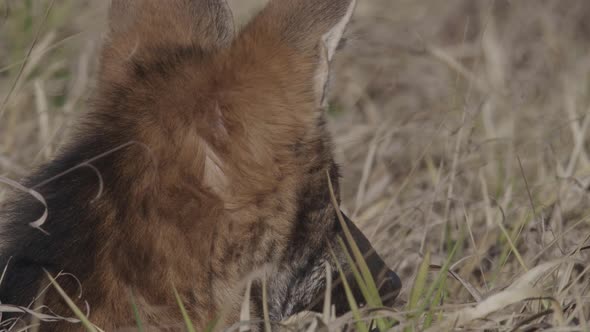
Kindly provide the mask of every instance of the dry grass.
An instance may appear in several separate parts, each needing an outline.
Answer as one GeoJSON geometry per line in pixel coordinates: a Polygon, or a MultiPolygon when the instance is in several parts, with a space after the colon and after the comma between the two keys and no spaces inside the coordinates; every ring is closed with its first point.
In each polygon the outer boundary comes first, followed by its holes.
{"type": "MultiPolygon", "coordinates": [[[[431,330],[521,330],[588,331],[590,324],[589,269],[590,203],[590,2],[584,0],[495,0],[363,0],[358,7],[346,50],[339,56],[330,118],[339,161],[344,165],[344,209],[352,214],[389,264],[399,273],[406,284],[392,315],[401,322],[394,330],[424,330],[431,320],[431,330]],[[420,263],[428,252],[430,267],[415,304],[408,300],[420,263]],[[457,248],[444,275],[439,274],[453,247],[457,248]]],[[[57,0],[47,16],[48,0],[11,0],[0,2],[0,175],[18,178],[49,158],[67,135],[69,125],[86,106],[84,100],[91,89],[97,47],[104,27],[104,1],[57,0]]],[[[240,23],[256,1],[234,0],[240,23]]],[[[332,321],[334,327],[350,317],[332,321]]]]}

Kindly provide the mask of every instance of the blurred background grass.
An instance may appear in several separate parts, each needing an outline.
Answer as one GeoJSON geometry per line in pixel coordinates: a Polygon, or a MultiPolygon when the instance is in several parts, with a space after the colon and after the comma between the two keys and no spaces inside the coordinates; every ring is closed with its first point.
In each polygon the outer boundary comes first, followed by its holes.
{"type": "MultiPolygon", "coordinates": [[[[330,111],[330,126],[335,138],[336,155],[344,170],[343,188],[344,210],[355,219],[390,266],[399,273],[405,284],[396,310],[404,310],[417,269],[426,252],[431,252],[433,269],[442,264],[456,242],[460,242],[451,269],[461,280],[450,279],[436,305],[444,316],[461,305],[474,303],[512,283],[522,273],[545,262],[571,255],[576,259],[545,278],[541,288],[556,300],[571,326],[582,324],[590,317],[587,271],[588,253],[584,250],[590,233],[590,51],[590,2],[585,0],[445,0],[361,0],[347,35],[347,46],[337,58],[330,111]]],[[[92,92],[99,43],[105,31],[107,0],[6,0],[0,2],[0,175],[18,179],[51,157],[67,137],[69,128],[87,107],[85,101],[92,92]]],[[[519,303],[471,327],[507,329],[539,311],[534,306],[519,303]]],[[[265,0],[231,0],[238,25],[246,21],[265,0]]],[[[522,326],[553,326],[550,313],[522,326]]]]}

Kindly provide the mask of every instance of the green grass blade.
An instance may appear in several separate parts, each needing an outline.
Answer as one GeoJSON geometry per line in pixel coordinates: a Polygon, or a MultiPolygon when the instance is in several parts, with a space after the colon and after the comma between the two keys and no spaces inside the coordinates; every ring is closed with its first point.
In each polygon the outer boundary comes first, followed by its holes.
{"type": "Polygon", "coordinates": [[[218,318],[217,316],[216,318],[209,322],[206,327],[204,331],[207,332],[211,332],[215,331],[220,320],[219,316],[218,318]]]}
{"type": "Polygon", "coordinates": [[[332,202],[334,206],[346,239],[351,249],[356,262],[358,265],[360,271],[367,289],[371,294],[370,298],[376,301],[375,303],[371,303],[371,305],[382,307],[383,305],[375,282],[362,253],[356,244],[349,229],[348,228],[340,210],[337,201],[335,197],[332,183],[328,173],[327,175],[329,188],[332,202]]]}
{"type": "Polygon", "coordinates": [[[354,318],[357,331],[362,332],[369,332],[369,328],[363,320],[357,303],[352,292],[345,275],[339,262],[331,247],[330,246],[330,251],[334,261],[335,261],[339,272],[350,308],[354,318]]]}
{"type": "MultiPolygon", "coordinates": [[[[441,303],[443,299],[445,292],[446,288],[446,275],[445,273],[445,277],[443,280],[440,284],[433,300],[431,303],[441,303]]],[[[425,330],[432,326],[432,322],[434,321],[434,313],[430,310],[426,315],[422,329],[425,330]]]]}
{"type": "MultiPolygon", "coordinates": [[[[364,296],[367,303],[370,307],[383,307],[383,303],[380,296],[376,283],[362,253],[356,244],[338,206],[333,187],[329,174],[327,172],[328,184],[332,203],[336,210],[337,216],[342,228],[349,246],[353,253],[355,260],[353,262],[344,243],[341,243],[352,268],[354,267],[353,274],[357,265],[360,273],[355,273],[355,278],[364,296]]],[[[380,330],[387,330],[392,327],[385,319],[377,319],[376,322],[380,330]]]]}
{"type": "MultiPolygon", "coordinates": [[[[338,237],[338,241],[340,245],[343,252],[345,253],[347,261],[353,274],[355,280],[365,300],[370,307],[376,307],[374,308],[382,307],[382,302],[378,290],[376,293],[369,290],[369,286],[365,283],[364,279],[358,269],[345,244],[343,239],[340,237],[338,237]]],[[[375,321],[380,331],[385,331],[390,329],[392,325],[384,319],[376,319],[375,321]]]]}
{"type": "Polygon", "coordinates": [[[186,327],[188,332],[196,332],[196,331],[193,324],[183,303],[181,298],[176,289],[177,288],[173,288],[174,294],[178,305],[181,311],[186,327]]]}
{"type": "Polygon", "coordinates": [[[448,271],[450,267],[456,253],[462,241],[458,239],[454,245],[439,273],[434,283],[430,287],[427,292],[425,296],[422,304],[419,308],[418,313],[419,314],[423,313],[432,303],[432,298],[435,292],[446,279],[448,271]]]}
{"type": "Polygon", "coordinates": [[[519,263],[524,270],[525,271],[529,271],[529,269],[517,248],[514,241],[513,241],[511,236],[506,229],[503,224],[502,220],[498,220],[498,225],[500,229],[505,237],[511,250],[515,255],[519,263]]]}
{"type": "MultiPolygon", "coordinates": [[[[500,246],[502,247],[502,251],[498,259],[499,264],[495,270],[491,279],[490,280],[490,284],[495,284],[497,280],[500,275],[503,268],[508,261],[513,251],[513,246],[510,245],[505,234],[505,227],[503,231],[501,229],[502,235],[500,238],[500,246]]],[[[530,221],[533,216],[529,213],[522,217],[522,218],[513,228],[510,236],[512,240],[512,243],[517,243],[518,239],[520,236],[523,230],[530,221]]],[[[502,223],[501,221],[498,222],[502,223]]]]}
{"type": "Polygon", "coordinates": [[[356,265],[354,260],[351,256],[344,241],[341,237],[338,237],[338,241],[342,251],[345,255],[351,271],[355,280],[357,283],[365,300],[369,301],[373,295],[369,291],[365,282],[361,275],[361,274],[356,265]]]}
{"type": "MultiPolygon", "coordinates": [[[[427,252],[417,272],[414,283],[410,292],[408,305],[407,306],[407,310],[411,312],[417,309],[420,300],[424,293],[425,293],[431,257],[430,252],[427,252]]],[[[418,323],[418,319],[422,313],[420,311],[414,315],[413,330],[411,325],[404,329],[404,331],[408,332],[416,329],[418,323]]]]}
{"type": "Polygon", "coordinates": [[[80,321],[87,331],[98,332],[96,328],[90,321],[86,316],[76,305],[72,300],[61,287],[48,271],[44,270],[44,271],[51,283],[69,307],[80,321]]]}
{"type": "Polygon", "coordinates": [[[417,309],[420,298],[423,294],[425,289],[429,270],[430,262],[431,257],[430,252],[427,252],[419,268],[415,279],[414,284],[411,290],[410,295],[408,306],[408,310],[412,310],[417,309]]]}
{"type": "Polygon", "coordinates": [[[138,332],[142,332],[144,331],[143,324],[141,320],[141,319],[138,308],[136,304],[134,294],[133,296],[133,292],[130,296],[131,298],[131,302],[135,320],[136,322],[138,332]]]}

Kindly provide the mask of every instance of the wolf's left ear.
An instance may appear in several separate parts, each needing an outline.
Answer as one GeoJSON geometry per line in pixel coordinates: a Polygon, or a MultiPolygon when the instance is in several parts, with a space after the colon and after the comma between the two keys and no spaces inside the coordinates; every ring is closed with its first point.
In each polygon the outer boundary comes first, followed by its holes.
{"type": "Polygon", "coordinates": [[[144,58],[149,56],[154,49],[173,49],[179,47],[199,47],[205,50],[217,49],[230,43],[234,37],[233,15],[225,0],[112,0],[109,18],[110,35],[105,46],[110,53],[115,63],[119,60],[128,60],[134,57],[144,58]]]}
{"type": "Polygon", "coordinates": [[[112,0],[110,9],[109,22],[110,33],[103,47],[101,79],[111,82],[125,79],[127,69],[132,68],[129,64],[135,61],[151,62],[164,50],[194,49],[213,50],[225,47],[232,42],[234,35],[233,15],[225,0],[112,0]]]}

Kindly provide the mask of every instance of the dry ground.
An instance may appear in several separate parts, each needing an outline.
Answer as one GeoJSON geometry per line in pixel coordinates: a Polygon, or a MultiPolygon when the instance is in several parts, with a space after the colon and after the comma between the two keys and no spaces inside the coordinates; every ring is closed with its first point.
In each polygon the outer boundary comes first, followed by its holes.
{"type": "MultiPolygon", "coordinates": [[[[402,322],[395,329],[423,330],[432,318],[434,330],[519,330],[588,331],[590,327],[589,267],[590,204],[590,0],[362,0],[348,34],[348,47],[338,58],[330,118],[339,161],[344,167],[344,209],[354,216],[389,264],[400,274],[405,285],[392,315],[402,322]],[[412,304],[410,293],[419,266],[426,254],[431,253],[429,279],[422,285],[421,300],[412,304]],[[450,258],[450,273],[439,274],[440,267],[450,258]]],[[[104,26],[104,0],[57,0],[46,18],[48,0],[0,0],[0,175],[16,179],[51,157],[66,136],[71,120],[86,109],[85,100],[91,90],[96,52],[104,26]],[[29,47],[36,41],[28,57],[29,47]]],[[[243,22],[255,0],[233,0],[239,22],[243,22]]]]}

